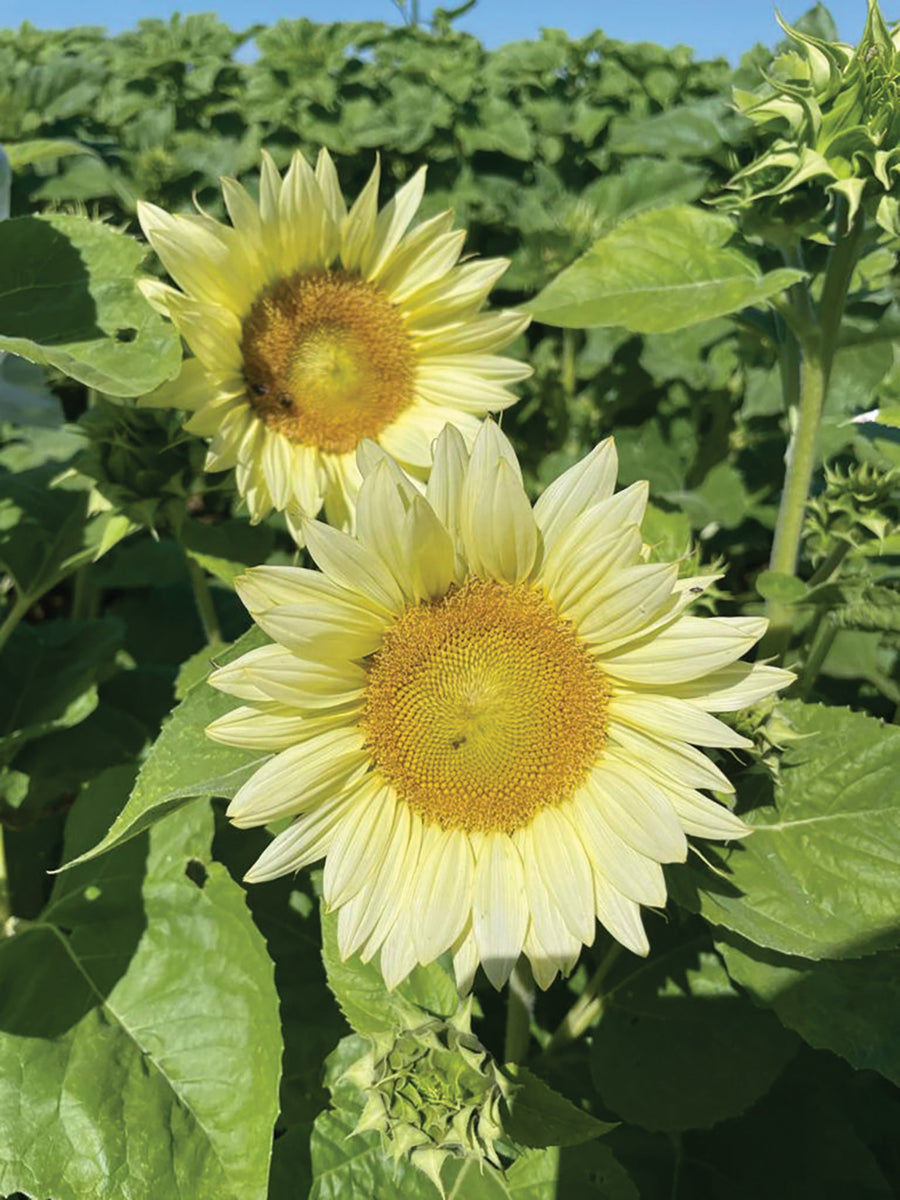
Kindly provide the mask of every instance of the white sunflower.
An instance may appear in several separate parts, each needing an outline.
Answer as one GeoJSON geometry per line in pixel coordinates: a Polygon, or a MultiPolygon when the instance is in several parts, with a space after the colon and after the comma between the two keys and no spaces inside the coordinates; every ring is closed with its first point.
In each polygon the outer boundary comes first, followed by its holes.
{"type": "Polygon", "coordinates": [[[147,299],[174,322],[193,352],[177,376],[138,403],[190,410],[187,430],[209,439],[207,471],[233,469],[254,523],[274,509],[284,510],[291,532],[299,539],[302,520],[323,508],[331,523],[350,528],[360,481],[355,452],[362,439],[375,440],[409,471],[423,479],[430,467],[433,441],[447,422],[456,426],[470,445],[484,414],[505,409],[517,399],[508,386],[530,375],[528,365],[496,354],[527,326],[529,317],[514,310],[482,312],[488,292],[509,264],[504,258],[459,261],[466,231],[453,229],[453,213],[444,212],[406,232],[425,192],[424,166],[378,211],[379,164],[348,212],[329,153],[322,150],[314,169],[296,152],[283,181],[270,156],[263,152],[258,204],[233,178],[221,181],[231,227],[203,215],[174,215],[142,202],[137,213],[147,239],[181,290],[148,279],[141,282],[147,299]]]}
{"type": "Polygon", "coordinates": [[[660,907],[667,897],[661,864],[685,860],[689,835],[721,840],[745,836],[745,824],[705,792],[734,790],[718,766],[697,747],[748,747],[748,741],[711,714],[744,707],[785,685],[794,676],[775,667],[739,661],[767,628],[764,618],[701,618],[684,611],[715,576],[679,579],[677,564],[646,562],[640,529],[648,494],[643,482],[614,494],[617,460],[611,438],[555,481],[531,509],[512,448],[494,424],[485,422],[470,456],[458,431],[448,427],[437,441],[433,470],[424,496],[376,446],[364,445],[355,537],[311,520],[305,528],[308,548],[321,571],[283,567],[251,568],[237,586],[256,622],[275,641],[212,673],[212,685],[246,702],[208,728],[220,742],[274,752],[233,798],[227,813],[242,828],[293,816],[248,873],[250,882],[271,879],[324,858],[324,902],[336,912],[340,952],[379,960],[391,988],[415,966],[452,949],[459,988],[468,988],[479,963],[499,988],[523,951],[541,987],[571,967],[600,924],[636,955],[648,952],[640,907],[660,907]]]}

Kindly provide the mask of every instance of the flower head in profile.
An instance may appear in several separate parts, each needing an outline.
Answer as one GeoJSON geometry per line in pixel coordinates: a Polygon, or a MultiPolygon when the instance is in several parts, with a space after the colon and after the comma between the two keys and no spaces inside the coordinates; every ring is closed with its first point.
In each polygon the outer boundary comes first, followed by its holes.
{"type": "Polygon", "coordinates": [[[447,422],[454,424],[470,444],[485,413],[502,410],[516,400],[508,385],[528,376],[531,368],[496,353],[527,326],[528,317],[515,311],[481,312],[488,292],[508,265],[506,259],[475,259],[459,264],[465,232],[453,229],[453,213],[444,212],[407,231],[424,193],[425,168],[420,169],[379,212],[379,164],[350,209],[346,207],[331,158],[323,149],[314,169],[296,152],[283,181],[270,156],[263,154],[258,203],[233,178],[221,180],[231,227],[200,215],[172,215],[148,203],[138,206],[142,230],[180,290],[148,279],[141,284],[149,301],[174,322],[192,350],[179,375],[140,402],[190,410],[186,429],[209,439],[206,470],[235,469],[237,485],[255,522],[275,508],[284,511],[293,534],[299,537],[302,520],[323,508],[332,524],[350,526],[360,481],[355,450],[364,439],[376,440],[413,474],[424,477],[430,467],[432,442],[447,422]]]}
{"type": "Polygon", "coordinates": [[[790,672],[740,660],[766,629],[760,617],[700,618],[684,610],[715,577],[678,578],[678,565],[645,561],[640,528],[648,495],[643,482],[614,493],[618,459],[609,439],[549,486],[531,509],[511,446],[489,421],[468,453],[459,432],[447,427],[436,443],[434,467],[423,495],[377,447],[364,446],[355,537],[310,520],[305,538],[320,571],[283,567],[252,568],[238,581],[241,598],[273,641],[214,672],[211,683],[245,703],[209,726],[210,735],[229,744],[274,752],[236,794],[228,811],[235,824],[249,827],[292,816],[247,875],[252,882],[277,877],[324,858],[324,902],[336,911],[340,951],[379,960],[386,983],[392,987],[414,967],[452,949],[459,988],[468,988],[479,964],[499,988],[523,951],[542,987],[572,966],[600,923],[637,955],[648,951],[640,908],[666,903],[662,864],[686,859],[689,835],[722,840],[743,836],[746,826],[706,792],[733,792],[731,782],[699,747],[745,747],[751,744],[712,714],[746,706],[789,682],[790,672]]]}

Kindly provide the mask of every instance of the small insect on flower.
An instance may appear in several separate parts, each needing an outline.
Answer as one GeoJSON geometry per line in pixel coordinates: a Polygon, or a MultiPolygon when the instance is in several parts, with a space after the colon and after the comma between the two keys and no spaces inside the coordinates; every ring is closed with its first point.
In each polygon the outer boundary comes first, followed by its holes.
{"type": "Polygon", "coordinates": [[[407,231],[424,193],[424,166],[378,212],[379,164],[348,212],[331,158],[323,149],[314,171],[298,151],[283,180],[269,155],[263,154],[258,205],[234,179],[221,180],[231,227],[203,215],[172,215],[148,203],[138,206],[142,230],[181,291],[152,279],[141,282],[146,298],[176,324],[195,356],[185,361],[179,375],[139,402],[190,410],[186,429],[209,439],[206,470],[232,469],[254,522],[274,509],[283,510],[292,533],[300,541],[302,521],[324,509],[331,523],[351,527],[360,479],[355,454],[363,439],[375,440],[420,479],[430,470],[432,442],[446,423],[455,424],[470,445],[484,414],[505,409],[517,399],[508,386],[531,374],[528,365],[496,354],[527,326],[529,317],[516,311],[482,312],[488,292],[509,264],[506,259],[459,260],[466,232],[453,229],[453,213],[444,212],[407,231]]]}
{"type": "Polygon", "coordinates": [[[643,482],[614,494],[617,458],[610,439],[555,481],[531,509],[512,448],[493,423],[486,422],[470,452],[452,426],[441,433],[424,495],[377,446],[364,444],[356,536],[310,521],[305,526],[307,545],[321,571],[283,567],[251,568],[237,585],[254,619],[275,641],[215,671],[210,682],[246,704],[214,722],[207,732],[225,743],[276,752],[237,792],[227,811],[237,826],[252,826],[294,816],[247,874],[250,881],[272,879],[325,857],[324,899],[336,912],[341,954],[377,955],[388,987],[451,948],[460,989],[467,989],[479,964],[499,988],[524,950],[542,987],[572,966],[600,923],[637,955],[649,950],[640,908],[666,903],[662,864],[686,858],[688,834],[715,839],[742,837],[748,828],[705,791],[732,792],[731,782],[697,746],[748,747],[752,743],[711,714],[741,708],[790,682],[790,672],[740,660],[766,630],[764,619],[697,617],[684,610],[717,576],[678,579],[678,564],[645,562],[640,528],[648,496],[643,482]]]}

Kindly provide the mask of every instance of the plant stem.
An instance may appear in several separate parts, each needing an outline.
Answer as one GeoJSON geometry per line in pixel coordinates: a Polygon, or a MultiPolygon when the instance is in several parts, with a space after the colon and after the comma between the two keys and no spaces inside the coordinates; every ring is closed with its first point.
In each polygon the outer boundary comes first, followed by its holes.
{"type": "Polygon", "coordinates": [[[89,577],[90,565],[84,565],[75,572],[71,616],[75,620],[82,620],[92,618],[97,615],[98,603],[98,596],[97,591],[89,577]]]}
{"type": "Polygon", "coordinates": [[[561,382],[566,399],[570,401],[575,398],[577,389],[575,330],[565,328],[562,332],[561,357],[561,382]]]}
{"type": "Polygon", "coordinates": [[[31,606],[32,598],[20,593],[0,626],[0,650],[5,645],[15,628],[26,614],[31,606]]]}
{"type": "Polygon", "coordinates": [[[0,936],[4,936],[5,929],[12,916],[10,891],[9,887],[4,842],[4,832],[2,824],[0,824],[0,936]]]}
{"type": "Polygon", "coordinates": [[[807,586],[810,590],[830,580],[834,575],[850,549],[850,542],[843,540],[839,540],[808,581],[807,586]]]}
{"type": "Polygon", "coordinates": [[[508,986],[508,1001],[504,1051],[504,1061],[508,1063],[520,1063],[526,1058],[530,1039],[530,1028],[534,997],[534,984],[530,966],[524,955],[520,955],[511,975],[508,986]]]}
{"type": "MultiPolygon", "coordinates": [[[[770,570],[795,576],[808,496],[816,460],[818,434],[849,283],[858,255],[864,224],[860,213],[848,227],[845,206],[838,211],[836,240],[824,281],[817,328],[811,331],[801,342],[800,396],[797,408],[797,423],[789,447],[787,468],[773,542],[770,570]]],[[[771,600],[767,606],[770,625],[761,649],[762,654],[782,654],[789,642],[792,626],[792,606],[771,600]]]]}
{"type": "Polygon", "coordinates": [[[608,973],[623,948],[618,942],[614,942],[607,951],[581,995],[572,1006],[552,1036],[544,1051],[545,1054],[553,1053],[580,1037],[596,1020],[602,1012],[605,997],[601,993],[601,987],[608,973]]]}
{"type": "Polygon", "coordinates": [[[191,555],[186,554],[188,569],[198,611],[207,641],[211,645],[221,644],[223,640],[215,610],[212,594],[204,571],[191,555]]]}
{"type": "Polygon", "coordinates": [[[829,614],[821,614],[817,622],[805,665],[792,693],[804,700],[807,698],[836,637],[839,628],[829,614]]]}

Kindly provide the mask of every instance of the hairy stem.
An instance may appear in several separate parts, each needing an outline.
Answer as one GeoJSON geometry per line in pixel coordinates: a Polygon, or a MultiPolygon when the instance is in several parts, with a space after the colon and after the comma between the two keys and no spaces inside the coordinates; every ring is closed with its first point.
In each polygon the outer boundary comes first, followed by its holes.
{"type": "MultiPolygon", "coordinates": [[[[850,279],[858,257],[864,224],[860,213],[848,227],[845,208],[839,212],[836,240],[824,281],[818,324],[801,342],[800,395],[796,410],[796,425],[789,448],[786,476],[779,509],[769,566],[771,570],[790,575],[796,574],[805,510],[816,460],[817,440],[850,279]]],[[[770,626],[761,648],[761,654],[783,654],[789,641],[792,627],[792,608],[778,601],[770,601],[767,607],[770,626]]]]}
{"type": "Polygon", "coordinates": [[[0,626],[0,650],[6,644],[14,630],[28,611],[33,601],[31,597],[19,594],[0,626]]]}
{"type": "Polygon", "coordinates": [[[90,566],[85,564],[75,572],[71,615],[73,620],[82,620],[96,617],[99,603],[99,595],[89,576],[90,566]]]}
{"type": "Polygon", "coordinates": [[[190,555],[186,555],[189,573],[197,607],[207,642],[211,645],[221,644],[223,640],[220,629],[211,591],[205,573],[198,563],[190,555]]]}
{"type": "Polygon", "coordinates": [[[810,578],[807,585],[811,589],[829,581],[836,573],[851,547],[850,541],[839,540],[810,578]]]}
{"type": "Polygon", "coordinates": [[[531,1017],[534,1001],[534,983],[529,963],[524,955],[520,955],[517,963],[510,977],[508,988],[508,1001],[504,1051],[504,1061],[508,1063],[522,1063],[527,1055],[530,1038],[531,1017]]]}
{"type": "Polygon", "coordinates": [[[802,700],[806,700],[820,672],[822,666],[833,644],[838,628],[830,614],[823,614],[819,616],[811,643],[807,659],[796,685],[791,691],[802,700]]]}
{"type": "Polygon", "coordinates": [[[10,890],[9,886],[5,851],[3,827],[0,823],[0,936],[4,935],[6,927],[12,916],[10,890]]]}
{"type": "Polygon", "coordinates": [[[601,990],[607,974],[618,957],[622,948],[618,942],[614,942],[607,951],[581,995],[572,1006],[552,1036],[543,1053],[550,1054],[576,1040],[593,1025],[602,1012],[605,998],[601,990]]]}

